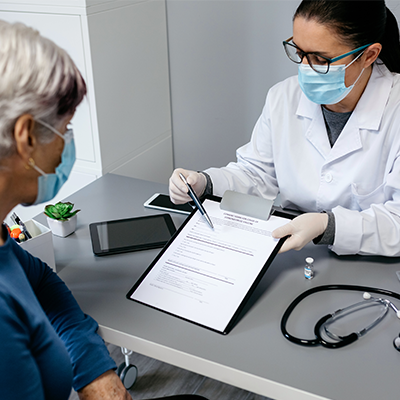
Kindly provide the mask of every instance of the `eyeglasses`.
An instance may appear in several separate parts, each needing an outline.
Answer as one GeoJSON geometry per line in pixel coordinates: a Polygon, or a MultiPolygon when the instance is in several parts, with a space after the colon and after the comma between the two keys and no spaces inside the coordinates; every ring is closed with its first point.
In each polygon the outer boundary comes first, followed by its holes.
{"type": "Polygon", "coordinates": [[[295,45],[292,41],[293,37],[291,37],[283,42],[284,49],[287,55],[290,60],[297,64],[301,64],[305,56],[308,63],[311,68],[318,73],[322,74],[326,74],[329,70],[331,64],[350,55],[354,54],[365,49],[373,43],[365,45],[358,48],[354,50],[334,58],[328,58],[320,55],[316,53],[311,53],[305,52],[295,45]]]}

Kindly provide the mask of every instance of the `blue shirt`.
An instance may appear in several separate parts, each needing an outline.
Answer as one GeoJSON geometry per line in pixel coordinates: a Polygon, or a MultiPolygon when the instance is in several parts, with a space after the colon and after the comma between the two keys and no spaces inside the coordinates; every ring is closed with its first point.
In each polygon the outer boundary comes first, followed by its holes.
{"type": "MultiPolygon", "coordinates": [[[[66,285],[45,263],[26,252],[12,239],[8,235],[5,244],[0,247],[0,397],[4,399],[67,400],[73,384],[75,391],[80,389],[105,372],[116,367],[101,337],[96,333],[98,326],[94,320],[82,312],[66,285]]],[[[3,237],[7,236],[3,226],[3,237]]]]}

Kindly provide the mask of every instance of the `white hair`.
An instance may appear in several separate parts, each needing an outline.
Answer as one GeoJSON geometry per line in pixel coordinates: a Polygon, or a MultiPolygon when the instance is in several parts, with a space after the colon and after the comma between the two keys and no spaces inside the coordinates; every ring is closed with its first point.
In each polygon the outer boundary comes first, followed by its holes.
{"type": "MultiPolygon", "coordinates": [[[[86,93],[86,85],[80,73],[72,60],[66,52],[50,40],[41,36],[39,32],[21,23],[12,24],[0,20],[0,159],[15,153],[15,143],[13,133],[15,123],[20,116],[26,114],[31,114],[35,120],[40,119],[55,127],[59,125],[68,115],[72,115],[86,93]]],[[[40,142],[51,140],[55,137],[50,131],[38,126],[35,130],[35,134],[40,142]]]]}

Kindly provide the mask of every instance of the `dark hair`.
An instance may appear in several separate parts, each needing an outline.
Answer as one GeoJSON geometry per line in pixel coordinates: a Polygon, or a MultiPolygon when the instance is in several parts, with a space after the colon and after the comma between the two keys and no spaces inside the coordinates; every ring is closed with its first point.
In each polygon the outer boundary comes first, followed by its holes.
{"type": "Polygon", "coordinates": [[[74,113],[78,105],[80,104],[87,92],[86,84],[78,68],[74,65],[71,59],[72,70],[73,68],[73,73],[71,72],[65,76],[61,86],[60,86],[58,96],[58,107],[57,114],[58,116],[71,115],[74,113]]]}
{"type": "Polygon", "coordinates": [[[400,48],[399,29],[396,19],[390,10],[386,6],[384,0],[356,1],[308,0],[303,0],[295,12],[294,18],[299,17],[307,19],[313,19],[317,22],[328,26],[335,31],[341,40],[346,44],[354,48],[354,49],[371,43],[379,43],[383,46],[379,57],[391,72],[395,72],[400,73],[400,48]]]}

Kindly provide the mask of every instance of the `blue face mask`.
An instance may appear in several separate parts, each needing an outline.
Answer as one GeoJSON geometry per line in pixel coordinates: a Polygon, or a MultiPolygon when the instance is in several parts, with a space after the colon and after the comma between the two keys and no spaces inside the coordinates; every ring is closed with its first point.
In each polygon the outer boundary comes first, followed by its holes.
{"type": "Polygon", "coordinates": [[[38,179],[38,192],[36,200],[32,205],[34,205],[47,202],[56,196],[60,189],[67,180],[70,174],[76,159],[74,138],[72,129],[68,129],[64,135],[63,135],[54,128],[42,121],[38,120],[36,121],[49,129],[64,140],[64,146],[62,154],[62,161],[56,169],[55,173],[47,174],[35,164],[33,160],[30,160],[30,166],[41,174],[38,179]]]}
{"type": "MultiPolygon", "coordinates": [[[[352,86],[346,87],[345,82],[345,70],[362,55],[362,53],[347,65],[331,65],[328,72],[326,74],[322,74],[315,71],[308,65],[304,64],[299,64],[298,71],[298,79],[301,89],[308,99],[314,103],[328,105],[337,103],[343,100],[351,91],[361,76],[364,70],[364,68],[352,86]]],[[[314,68],[318,68],[316,65],[314,68]]]]}

